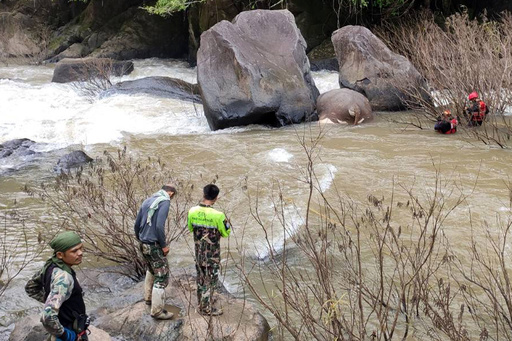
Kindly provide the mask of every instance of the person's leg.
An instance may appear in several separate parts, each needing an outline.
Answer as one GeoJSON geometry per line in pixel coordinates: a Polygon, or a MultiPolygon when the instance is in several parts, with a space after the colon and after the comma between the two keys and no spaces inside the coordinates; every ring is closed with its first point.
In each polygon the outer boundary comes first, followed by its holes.
{"type": "Polygon", "coordinates": [[[214,316],[222,314],[222,310],[213,307],[213,299],[216,288],[218,284],[218,275],[220,264],[220,243],[212,243],[209,244],[204,256],[206,257],[206,263],[207,265],[204,271],[205,271],[204,286],[202,296],[202,300],[201,305],[205,314],[214,316]]]}
{"type": "Polygon", "coordinates": [[[164,256],[161,247],[150,245],[148,250],[147,245],[143,245],[146,251],[145,256],[148,262],[149,266],[154,277],[152,289],[151,302],[151,316],[160,319],[168,319],[172,318],[172,313],[167,312],[165,309],[165,288],[167,287],[169,279],[169,268],[167,258],[164,256]]]}
{"type": "Polygon", "coordinates": [[[151,251],[149,245],[141,244],[140,249],[142,253],[146,263],[146,268],[147,268],[146,272],[144,290],[144,300],[147,305],[151,305],[152,291],[154,283],[154,271],[151,265],[151,255],[150,257],[151,251]]]}

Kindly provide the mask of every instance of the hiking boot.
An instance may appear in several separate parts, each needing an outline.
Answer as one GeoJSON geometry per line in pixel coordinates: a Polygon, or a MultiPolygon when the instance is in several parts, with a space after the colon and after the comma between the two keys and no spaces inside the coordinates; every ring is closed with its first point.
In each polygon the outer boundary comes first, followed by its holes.
{"type": "Polygon", "coordinates": [[[223,310],[220,308],[210,308],[212,309],[205,308],[207,309],[199,309],[198,312],[200,315],[207,316],[218,316],[223,314],[223,310]]]}
{"type": "Polygon", "coordinates": [[[156,315],[150,315],[154,318],[160,320],[167,320],[172,319],[173,315],[173,313],[169,312],[165,309],[156,315]]]}

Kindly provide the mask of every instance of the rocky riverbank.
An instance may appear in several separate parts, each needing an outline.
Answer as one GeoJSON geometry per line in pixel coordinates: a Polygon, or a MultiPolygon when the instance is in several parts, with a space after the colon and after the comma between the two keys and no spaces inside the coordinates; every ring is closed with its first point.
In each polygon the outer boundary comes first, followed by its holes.
{"type": "MultiPolygon", "coordinates": [[[[150,317],[149,309],[143,300],[143,282],[135,283],[127,278],[120,275],[93,269],[84,271],[78,271],[78,277],[86,295],[102,296],[104,298],[99,306],[88,310],[91,320],[91,341],[122,340],[126,341],[145,340],[188,340],[207,339],[210,335],[213,339],[248,340],[262,341],[268,340],[270,329],[266,319],[246,300],[236,298],[228,293],[223,287],[219,288],[215,304],[223,308],[224,314],[217,317],[207,317],[200,315],[196,312],[197,300],[196,295],[195,270],[191,267],[184,269],[177,269],[171,270],[170,282],[166,290],[168,309],[174,312],[175,316],[172,320],[164,321],[156,320],[150,317]]],[[[44,341],[46,337],[37,314],[33,314],[17,321],[14,329],[9,337],[9,341],[44,341]]]]}

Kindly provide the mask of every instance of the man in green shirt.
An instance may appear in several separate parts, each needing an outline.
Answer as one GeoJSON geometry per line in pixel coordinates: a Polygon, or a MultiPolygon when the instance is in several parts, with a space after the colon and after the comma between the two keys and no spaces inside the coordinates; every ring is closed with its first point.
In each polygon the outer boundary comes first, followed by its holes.
{"type": "Polygon", "coordinates": [[[194,236],[197,279],[198,312],[203,315],[217,316],[223,313],[220,308],[213,308],[212,297],[218,282],[218,273],[220,265],[220,238],[229,236],[231,232],[230,226],[225,216],[222,212],[216,210],[211,207],[216,201],[219,193],[219,188],[213,184],[208,184],[203,189],[203,198],[200,204],[190,209],[188,215],[188,227],[194,236]]]}

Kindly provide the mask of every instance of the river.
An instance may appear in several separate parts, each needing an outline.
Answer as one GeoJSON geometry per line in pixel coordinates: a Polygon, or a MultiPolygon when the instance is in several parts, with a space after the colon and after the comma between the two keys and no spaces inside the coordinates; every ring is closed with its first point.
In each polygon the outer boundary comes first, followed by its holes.
{"type": "MultiPolygon", "coordinates": [[[[70,85],[51,83],[53,65],[37,66],[0,66],[0,143],[17,138],[28,138],[37,142],[35,151],[45,152],[45,157],[23,158],[5,158],[0,161],[0,209],[10,208],[16,198],[19,207],[36,211],[44,209],[21,191],[24,183],[37,184],[43,179],[51,180],[56,159],[66,151],[80,148],[93,158],[102,156],[104,150],[113,151],[125,147],[134,158],[161,157],[176,173],[195,180],[198,186],[204,181],[218,175],[217,183],[222,190],[218,205],[229,214],[234,225],[244,226],[243,241],[241,231],[235,228],[230,245],[241,244],[253,257],[264,257],[267,251],[264,246],[263,233],[248,216],[248,201],[242,188],[245,178],[253,188],[260,188],[262,213],[270,215],[273,209],[270,194],[274,183],[280,182],[286,200],[301,203],[307,198],[308,189],[298,178],[307,160],[298,139],[323,134],[319,144],[320,152],[315,164],[321,191],[328,194],[335,188],[359,202],[365,202],[368,195],[389,197],[394,183],[416,188],[420,194],[433,188],[438,169],[448,188],[459,187],[469,197],[450,215],[446,232],[463,251],[469,240],[468,215],[470,211],[477,227],[485,219],[492,225],[495,215],[510,215],[510,192],[507,186],[512,169],[511,151],[484,145],[460,133],[453,135],[438,135],[431,128],[422,130],[394,122],[412,113],[378,113],[373,122],[359,126],[319,126],[316,122],[275,129],[259,126],[242,127],[211,132],[199,104],[148,95],[118,95],[91,100],[80,95],[70,85]]],[[[42,255],[38,262],[34,263],[17,278],[12,289],[0,299],[0,324],[9,330],[13,321],[27,309],[35,309],[36,304],[23,294],[23,285],[28,275],[41,264],[46,255],[42,255]]],[[[196,71],[180,61],[149,59],[134,61],[135,72],[113,81],[131,80],[149,76],[168,76],[196,83],[196,71]]],[[[190,241],[178,240],[172,248],[170,260],[171,268],[193,264],[190,241]]],[[[313,72],[315,82],[321,93],[338,87],[336,72],[313,72]]],[[[223,280],[227,288],[237,295],[238,284],[232,264],[228,262],[223,280]]],[[[301,229],[301,204],[296,211],[287,212],[292,229],[301,229]]],[[[273,243],[277,250],[283,242],[282,233],[276,233],[273,243]]]]}

